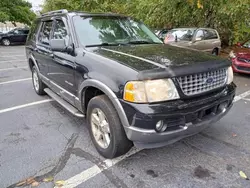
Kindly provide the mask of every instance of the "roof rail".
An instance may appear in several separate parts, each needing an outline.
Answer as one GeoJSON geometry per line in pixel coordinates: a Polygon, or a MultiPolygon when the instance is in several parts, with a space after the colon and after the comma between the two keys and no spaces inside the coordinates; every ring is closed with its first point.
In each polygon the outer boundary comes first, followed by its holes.
{"type": "Polygon", "coordinates": [[[57,10],[48,12],[41,15],[42,16],[47,16],[55,14],[62,14],[67,13],[69,12],[65,9],[60,9],[62,10],[57,10]]]}

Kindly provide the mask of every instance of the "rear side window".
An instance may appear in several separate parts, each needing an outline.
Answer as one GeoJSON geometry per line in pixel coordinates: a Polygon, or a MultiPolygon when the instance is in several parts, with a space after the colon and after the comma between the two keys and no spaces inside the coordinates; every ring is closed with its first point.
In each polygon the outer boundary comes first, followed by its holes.
{"type": "Polygon", "coordinates": [[[203,39],[207,40],[214,39],[218,39],[218,36],[216,31],[214,30],[204,30],[204,32],[205,38],[203,39]]]}
{"type": "Polygon", "coordinates": [[[45,21],[47,22],[43,22],[42,27],[39,34],[38,39],[38,40],[41,44],[48,45],[49,45],[50,35],[52,28],[52,21],[45,21]]]}

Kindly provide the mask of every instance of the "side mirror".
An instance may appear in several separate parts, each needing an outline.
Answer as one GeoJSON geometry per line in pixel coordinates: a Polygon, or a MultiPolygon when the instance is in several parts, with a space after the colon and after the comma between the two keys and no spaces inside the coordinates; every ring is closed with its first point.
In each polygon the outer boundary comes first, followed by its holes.
{"type": "Polygon", "coordinates": [[[67,48],[65,39],[51,39],[50,43],[51,49],[52,51],[65,52],[67,48]]]}

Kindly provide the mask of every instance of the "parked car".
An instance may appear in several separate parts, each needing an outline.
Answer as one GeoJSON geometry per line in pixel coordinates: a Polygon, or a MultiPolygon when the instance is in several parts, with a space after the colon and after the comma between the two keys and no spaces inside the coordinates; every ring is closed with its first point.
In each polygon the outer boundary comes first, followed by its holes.
{"type": "Polygon", "coordinates": [[[232,65],[234,72],[245,73],[250,74],[250,39],[248,39],[248,40],[242,43],[238,43],[235,47],[234,50],[230,52],[229,57],[230,57],[232,61],[232,65]]]}
{"type": "Polygon", "coordinates": [[[29,31],[29,29],[23,28],[16,28],[6,33],[0,33],[0,43],[5,46],[8,46],[12,44],[25,44],[29,31]]]}
{"type": "Polygon", "coordinates": [[[214,55],[218,55],[220,51],[221,47],[221,42],[220,37],[218,33],[215,29],[207,28],[177,28],[169,31],[166,35],[164,42],[171,45],[189,48],[211,53],[214,55]]]}
{"type": "Polygon", "coordinates": [[[27,57],[32,76],[34,90],[39,95],[48,94],[66,109],[77,117],[86,117],[89,130],[92,140],[98,152],[106,158],[113,158],[125,153],[134,145],[141,148],[151,148],[164,146],[201,131],[224,116],[232,106],[236,87],[233,81],[233,74],[230,60],[187,49],[166,45],[143,24],[128,17],[115,14],[98,14],[75,12],[69,12],[65,9],[44,14],[36,20],[27,39],[26,48],[27,57]]]}
{"type": "Polygon", "coordinates": [[[165,38],[169,30],[170,29],[163,29],[155,31],[155,33],[163,42],[165,38]]]}

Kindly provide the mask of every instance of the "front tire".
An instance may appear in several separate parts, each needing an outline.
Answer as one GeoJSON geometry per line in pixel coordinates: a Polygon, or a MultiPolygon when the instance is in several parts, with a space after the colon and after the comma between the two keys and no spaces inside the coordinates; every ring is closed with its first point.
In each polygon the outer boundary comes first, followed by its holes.
{"type": "Polygon", "coordinates": [[[9,46],[11,44],[9,39],[2,39],[2,44],[5,46],[9,46]]]}
{"type": "Polygon", "coordinates": [[[96,148],[99,153],[106,158],[114,158],[124,154],[128,152],[132,146],[132,142],[127,139],[124,129],[121,123],[118,115],[109,98],[105,95],[101,95],[95,97],[91,99],[88,105],[87,112],[87,116],[88,126],[92,141],[96,148]]]}
{"type": "Polygon", "coordinates": [[[40,78],[36,67],[34,66],[33,65],[32,72],[32,79],[33,85],[35,92],[39,95],[45,95],[46,93],[44,91],[45,85],[40,78]]]}

